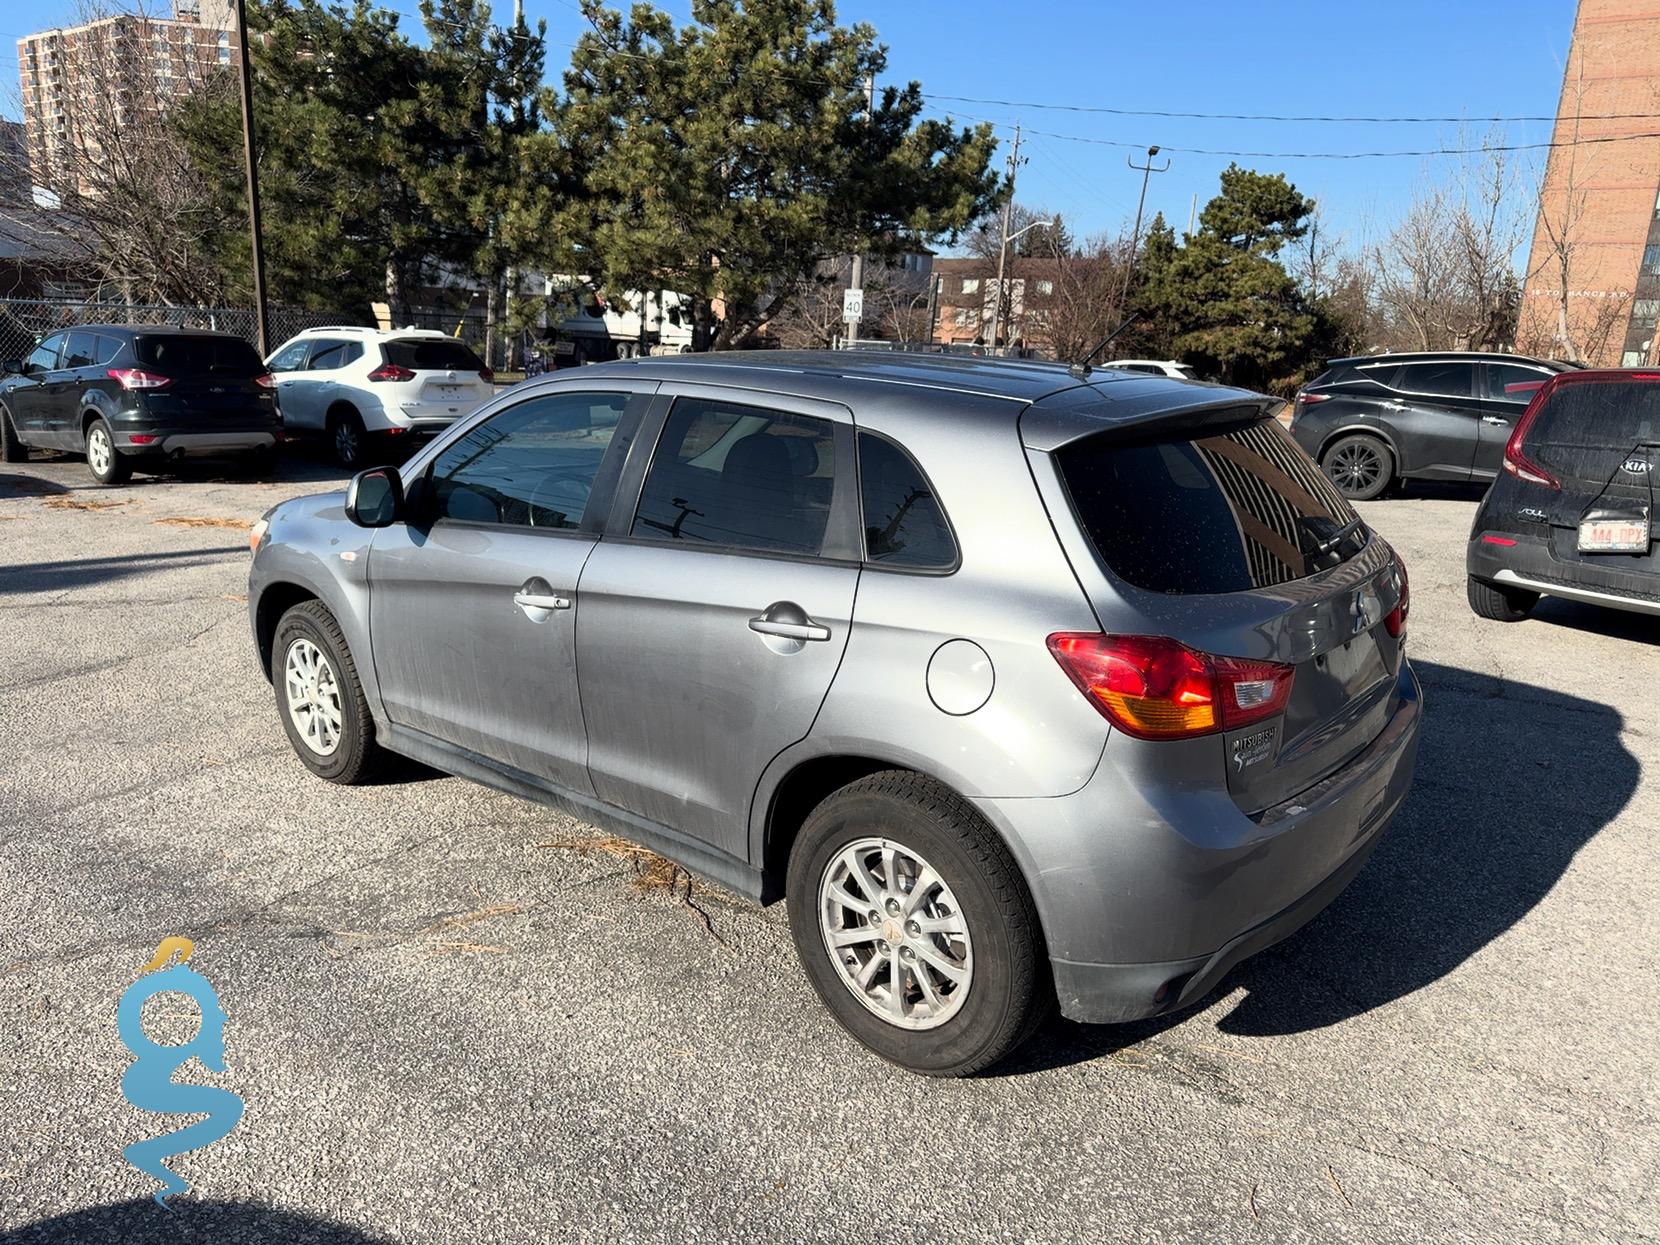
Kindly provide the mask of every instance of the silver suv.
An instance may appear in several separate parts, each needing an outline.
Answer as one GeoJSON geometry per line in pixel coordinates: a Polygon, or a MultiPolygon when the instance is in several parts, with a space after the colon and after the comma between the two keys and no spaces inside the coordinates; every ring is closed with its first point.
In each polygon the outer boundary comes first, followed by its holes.
{"type": "Polygon", "coordinates": [[[1234,963],[1288,935],[1322,909],[1360,869],[1410,786],[1421,693],[1403,652],[1409,595],[1403,566],[1268,414],[1279,404],[1245,391],[1117,372],[985,360],[846,352],[695,356],[593,366],[515,387],[448,431],[403,466],[362,472],[345,491],[280,504],[256,525],[249,597],[254,639],[295,753],[320,778],[359,782],[385,749],[563,810],[636,841],[763,903],[784,899],[803,968],[838,1021],[879,1055],[924,1074],[963,1075],[988,1066],[1024,1041],[1054,1002],[1075,1021],[1118,1022],[1178,1009],[1205,996],[1234,963]]]}

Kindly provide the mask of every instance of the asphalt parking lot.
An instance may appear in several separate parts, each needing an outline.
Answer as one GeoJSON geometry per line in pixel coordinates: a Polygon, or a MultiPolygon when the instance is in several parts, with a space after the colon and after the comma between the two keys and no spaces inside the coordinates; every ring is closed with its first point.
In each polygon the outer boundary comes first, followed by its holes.
{"type": "Polygon", "coordinates": [[[1367,504],[1364,516],[1404,554],[1412,573],[1411,651],[1425,687],[1426,730],[1415,791],[1367,870],[1318,922],[1236,971],[1198,1010],[1121,1029],[1051,1023],[1015,1063],[966,1083],[921,1080],[882,1064],[834,1027],[796,967],[782,908],[762,910],[712,889],[642,885],[631,861],[592,847],[594,832],[568,818],[411,765],[377,786],[343,790],[312,779],[292,755],[253,659],[245,618],[246,524],[277,500],[339,481],[334,471],[303,457],[261,482],[202,469],[101,492],[70,458],[0,468],[0,1237],[21,1241],[476,1241],[728,1239],[858,1241],[1638,1241],[1659,1236],[1660,875],[1652,829],[1660,820],[1660,621],[1552,602],[1514,628],[1475,619],[1464,602],[1462,546],[1477,493],[1448,490],[1367,504]],[[246,1099],[246,1117],[227,1139],[173,1161],[195,1188],[166,1216],[120,1147],[179,1125],[129,1108],[118,1089],[129,1056],[116,1034],[116,1002],[165,936],[184,933],[228,1012],[226,1085],[246,1099]]]}

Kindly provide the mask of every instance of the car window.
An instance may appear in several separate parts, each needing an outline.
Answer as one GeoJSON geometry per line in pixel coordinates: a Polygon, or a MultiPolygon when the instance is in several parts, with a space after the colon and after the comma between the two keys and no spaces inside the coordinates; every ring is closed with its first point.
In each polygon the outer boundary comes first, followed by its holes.
{"type": "Polygon", "coordinates": [[[124,344],[121,339],[100,335],[96,339],[96,356],[94,360],[95,365],[101,366],[113,362],[121,352],[124,344]]]}
{"type": "Polygon", "coordinates": [[[202,332],[138,337],[135,343],[135,352],[141,365],[158,367],[165,375],[216,375],[249,378],[264,374],[266,368],[254,348],[243,338],[202,332]]]}
{"type": "Polygon", "coordinates": [[[272,357],[269,366],[271,371],[276,372],[296,371],[301,370],[305,362],[306,354],[311,344],[311,339],[303,339],[289,344],[272,357]]]}
{"type": "Polygon", "coordinates": [[[361,346],[355,342],[326,340],[317,342],[317,348],[311,357],[307,369],[311,371],[335,370],[348,365],[362,354],[361,346]],[[355,354],[352,347],[356,347],[355,354]]]}
{"type": "Polygon", "coordinates": [[[866,560],[892,567],[943,569],[956,563],[956,551],[952,534],[938,500],[918,465],[898,445],[874,434],[860,433],[858,440],[861,493],[866,560]]]}
{"type": "Polygon", "coordinates": [[[79,331],[68,334],[61,366],[65,369],[76,369],[92,366],[96,358],[96,336],[89,332],[79,331]]]}
{"type": "Polygon", "coordinates": [[[1451,361],[1447,362],[1403,365],[1392,386],[1397,390],[1434,396],[1471,397],[1474,365],[1468,362],[1451,361]]]}
{"type": "Polygon", "coordinates": [[[42,341],[28,356],[26,362],[26,370],[39,370],[48,371],[56,369],[60,349],[64,340],[64,334],[56,334],[42,341]]]}
{"type": "Polygon", "coordinates": [[[449,338],[436,337],[389,340],[382,344],[386,362],[390,365],[416,370],[466,371],[477,372],[484,370],[484,363],[465,342],[449,338]]]}
{"type": "Polygon", "coordinates": [[[1519,365],[1502,363],[1488,363],[1485,369],[1485,386],[1484,397],[1525,406],[1533,395],[1531,390],[1513,393],[1506,393],[1506,385],[1527,384],[1540,384],[1549,379],[1549,373],[1541,369],[1519,365]]]}
{"type": "Polygon", "coordinates": [[[721,401],[683,398],[675,402],[648,471],[632,529],[635,537],[678,540],[704,545],[815,555],[822,552],[834,487],[834,426],[829,420],[721,401]]]}
{"type": "Polygon", "coordinates": [[[595,478],[630,396],[625,393],[563,392],[526,399],[469,430],[435,458],[430,477],[432,518],[553,529],[575,529],[581,522],[595,478]]]}

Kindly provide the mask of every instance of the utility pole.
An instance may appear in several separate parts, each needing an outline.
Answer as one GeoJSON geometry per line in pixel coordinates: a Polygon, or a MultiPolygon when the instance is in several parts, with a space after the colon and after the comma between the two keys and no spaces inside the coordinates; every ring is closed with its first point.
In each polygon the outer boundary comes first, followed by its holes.
{"type": "MultiPolygon", "coordinates": [[[[850,288],[862,291],[864,278],[864,259],[861,253],[854,253],[850,277],[850,288]]],[[[875,75],[872,71],[866,78],[866,109],[865,116],[868,124],[873,118],[875,94],[875,75]]],[[[860,320],[851,318],[844,321],[847,339],[858,340],[860,329],[860,320]]]]}
{"type": "Polygon", "coordinates": [[[241,113],[244,144],[246,187],[249,207],[249,219],[256,328],[256,347],[262,359],[268,352],[268,313],[266,296],[261,213],[258,182],[252,97],[252,71],[247,28],[246,0],[236,0],[236,22],[238,30],[240,59],[241,113]]]}
{"type": "Polygon", "coordinates": [[[1003,309],[1003,287],[1012,215],[1016,174],[1019,163],[1019,151],[1021,143],[1021,127],[1017,123],[1011,152],[1007,162],[1009,190],[1003,213],[993,317],[989,344],[993,349],[997,348],[1003,309]]]}
{"type": "Polygon", "coordinates": [[[1143,179],[1123,284],[1118,302],[1117,319],[1121,319],[1126,302],[1136,260],[1140,230],[1149,178],[1151,173],[1168,171],[1171,166],[1168,157],[1163,168],[1153,167],[1153,159],[1161,149],[1155,145],[1148,148],[1146,165],[1136,166],[1130,158],[1126,157],[1127,163],[1131,170],[1143,171],[1143,179]]]}

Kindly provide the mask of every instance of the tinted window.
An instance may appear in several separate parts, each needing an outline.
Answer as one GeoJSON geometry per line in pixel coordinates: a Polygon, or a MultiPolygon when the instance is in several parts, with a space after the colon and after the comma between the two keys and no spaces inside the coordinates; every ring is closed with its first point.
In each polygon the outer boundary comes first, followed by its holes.
{"type": "Polygon", "coordinates": [[[1171,594],[1224,593],[1265,587],[1299,579],[1343,562],[1360,550],[1366,537],[1354,511],[1278,423],[1252,415],[1251,419],[1193,436],[1128,442],[1108,436],[1091,437],[1063,448],[1057,456],[1076,515],[1101,558],[1119,578],[1144,589],[1171,594]]]}
{"type": "Polygon", "coordinates": [[[73,332],[67,336],[67,343],[61,366],[67,370],[92,366],[96,360],[97,352],[97,340],[95,335],[89,332],[73,332]]]}
{"type": "Polygon", "coordinates": [[[113,362],[121,352],[124,343],[119,339],[101,335],[96,338],[96,355],[94,363],[101,366],[113,362]]]}
{"type": "Polygon", "coordinates": [[[832,498],[834,426],[829,421],[761,408],[700,399],[677,399],[647,475],[632,531],[634,536],[800,554],[817,554],[822,550],[832,498]]]}
{"type": "Polygon", "coordinates": [[[363,356],[363,348],[361,343],[353,341],[340,342],[332,341],[317,342],[317,350],[311,357],[307,370],[333,370],[347,366],[363,356]]]}
{"type": "Polygon", "coordinates": [[[1438,396],[1471,397],[1474,365],[1467,362],[1445,362],[1404,365],[1393,382],[1393,387],[1402,391],[1438,396]]]}
{"type": "Polygon", "coordinates": [[[136,339],[135,350],[139,363],[156,368],[166,375],[211,374],[252,378],[264,374],[265,368],[254,348],[245,340],[231,336],[189,333],[172,335],[142,336],[136,339]]]}
{"type": "Polygon", "coordinates": [[[60,348],[64,340],[64,335],[58,334],[46,339],[29,354],[26,361],[26,370],[37,370],[50,371],[56,368],[60,348]]]}
{"type": "Polygon", "coordinates": [[[1584,381],[1561,384],[1545,401],[1529,427],[1524,448],[1526,454],[1545,467],[1582,478],[1604,481],[1612,478],[1621,462],[1639,447],[1660,444],[1660,383],[1637,381],[1584,381]]]}
{"type": "Polygon", "coordinates": [[[414,338],[386,341],[382,347],[387,363],[413,370],[449,370],[478,372],[484,369],[483,361],[463,342],[447,338],[414,338]]]}
{"type": "Polygon", "coordinates": [[[954,541],[939,502],[919,467],[895,444],[877,436],[862,432],[858,439],[861,492],[866,560],[896,567],[948,568],[956,562],[954,541]]]}
{"type": "Polygon", "coordinates": [[[625,393],[551,393],[519,403],[467,432],[436,458],[430,478],[432,517],[552,529],[576,528],[581,522],[596,474],[629,398],[625,393]]]}
{"type": "Polygon", "coordinates": [[[1485,398],[1525,405],[1532,397],[1532,391],[1506,393],[1506,386],[1526,383],[1539,384],[1549,379],[1549,373],[1539,369],[1513,364],[1491,363],[1486,366],[1485,398]]]}
{"type": "Polygon", "coordinates": [[[306,353],[311,345],[311,340],[301,340],[289,344],[273,356],[269,365],[272,372],[296,371],[301,369],[305,361],[306,353]]]}

